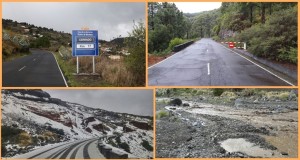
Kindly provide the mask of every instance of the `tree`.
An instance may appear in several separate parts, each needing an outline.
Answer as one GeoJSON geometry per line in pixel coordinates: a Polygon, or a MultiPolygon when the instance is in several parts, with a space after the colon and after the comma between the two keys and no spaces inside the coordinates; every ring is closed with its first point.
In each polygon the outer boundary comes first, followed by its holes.
{"type": "Polygon", "coordinates": [[[145,82],[145,35],[146,33],[144,24],[142,22],[138,22],[140,23],[135,24],[131,33],[129,33],[129,37],[125,42],[129,49],[128,51],[130,54],[125,60],[127,68],[134,74],[135,83],[131,85],[135,85],[139,86],[144,84],[145,82]]]}
{"type": "Polygon", "coordinates": [[[185,18],[182,12],[178,9],[174,3],[162,2],[164,3],[152,3],[152,2],[148,4],[148,9],[149,18],[148,16],[149,25],[148,23],[149,29],[149,52],[151,53],[155,51],[162,51],[168,48],[169,41],[175,38],[183,38],[189,34],[186,23],[188,22],[185,18]]]}

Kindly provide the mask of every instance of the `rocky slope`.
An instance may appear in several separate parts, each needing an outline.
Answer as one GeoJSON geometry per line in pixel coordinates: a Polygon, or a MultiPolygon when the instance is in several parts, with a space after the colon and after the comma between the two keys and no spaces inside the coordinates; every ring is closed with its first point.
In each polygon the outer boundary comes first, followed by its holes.
{"type": "Polygon", "coordinates": [[[100,109],[91,108],[86,106],[74,103],[63,101],[59,99],[53,98],[47,93],[41,90],[2,90],[2,156],[7,157],[13,156],[17,154],[25,153],[47,144],[94,137],[111,136],[110,141],[113,145],[141,158],[147,158],[152,157],[152,150],[144,146],[146,143],[152,147],[153,135],[153,122],[152,117],[147,117],[121,113],[112,112],[100,109]]]}

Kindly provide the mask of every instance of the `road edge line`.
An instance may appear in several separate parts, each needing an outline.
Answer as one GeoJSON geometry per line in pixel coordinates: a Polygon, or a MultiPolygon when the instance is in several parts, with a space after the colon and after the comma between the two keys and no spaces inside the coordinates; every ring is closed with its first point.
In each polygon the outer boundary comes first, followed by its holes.
{"type": "Polygon", "coordinates": [[[64,82],[67,88],[68,87],[69,87],[63,74],[61,69],[55,56],[53,52],[51,52],[55,59],[58,67],[63,78],[64,82]]]}
{"type": "Polygon", "coordinates": [[[271,74],[279,79],[292,86],[296,86],[295,85],[287,80],[286,80],[283,78],[272,72],[267,69],[256,63],[244,56],[226,47],[218,43],[220,45],[226,49],[234,53],[247,60],[255,65],[271,74]]]}

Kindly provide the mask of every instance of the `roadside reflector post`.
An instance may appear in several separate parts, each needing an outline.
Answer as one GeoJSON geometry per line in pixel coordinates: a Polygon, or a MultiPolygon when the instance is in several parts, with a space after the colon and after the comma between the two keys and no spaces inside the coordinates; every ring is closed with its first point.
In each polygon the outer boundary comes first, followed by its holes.
{"type": "Polygon", "coordinates": [[[246,42],[244,42],[244,50],[246,50],[246,42]]]}

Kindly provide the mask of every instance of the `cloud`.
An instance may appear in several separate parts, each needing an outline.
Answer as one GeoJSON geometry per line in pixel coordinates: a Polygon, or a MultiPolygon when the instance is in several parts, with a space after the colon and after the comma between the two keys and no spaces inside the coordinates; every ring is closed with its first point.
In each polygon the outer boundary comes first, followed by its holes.
{"type": "Polygon", "coordinates": [[[122,89],[118,90],[44,90],[51,95],[51,97],[59,98],[66,101],[73,102],[88,106],[88,107],[99,108],[111,111],[118,112],[135,114],[140,115],[153,115],[153,91],[149,89],[139,90],[125,90],[122,89]]]}
{"type": "Polygon", "coordinates": [[[18,2],[3,2],[2,8],[3,12],[2,17],[6,19],[10,19],[21,22],[26,22],[38,26],[50,28],[59,31],[63,31],[69,33],[73,30],[80,29],[83,27],[88,27],[91,29],[99,30],[99,35],[100,39],[109,40],[120,35],[123,37],[128,35],[128,33],[133,29],[133,21],[140,21],[145,22],[145,3],[141,2],[130,3],[128,2],[113,2],[109,3],[105,2],[39,2],[28,2],[24,3],[18,2]]]}

